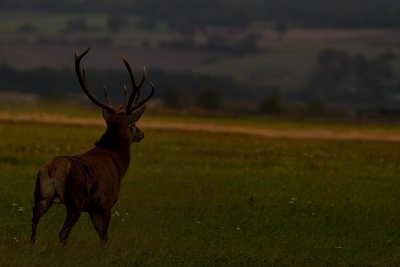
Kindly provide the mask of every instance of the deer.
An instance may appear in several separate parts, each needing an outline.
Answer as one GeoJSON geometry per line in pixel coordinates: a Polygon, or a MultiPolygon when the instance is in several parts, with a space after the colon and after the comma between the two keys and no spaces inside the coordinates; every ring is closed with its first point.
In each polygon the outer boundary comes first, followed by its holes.
{"type": "Polygon", "coordinates": [[[34,196],[34,203],[32,221],[31,244],[35,244],[36,231],[39,220],[49,209],[53,203],[63,203],[66,209],[66,218],[59,234],[59,239],[62,246],[66,245],[70,232],[78,221],[82,212],[89,213],[91,221],[101,241],[106,244],[108,237],[108,229],[110,221],[112,208],[119,198],[121,181],[127,171],[131,160],[130,149],[131,144],[140,141],[144,138],[144,133],[135,125],[145,110],[145,105],[154,93],[154,85],[150,82],[146,82],[150,87],[151,91],[147,97],[141,99],[140,92],[146,78],[146,71],[144,67],[141,81],[137,84],[134,77],[133,72],[126,58],[121,56],[124,64],[129,74],[132,85],[128,99],[127,94],[127,87],[124,83],[124,99],[122,104],[117,107],[113,106],[107,93],[105,86],[103,86],[106,103],[99,101],[89,90],[86,80],[85,68],[81,68],[81,60],[89,52],[90,47],[81,54],[75,49],[75,70],[81,88],[91,102],[101,108],[106,125],[106,129],[104,133],[91,149],[81,155],[71,156],[57,156],[47,161],[42,165],[37,174],[34,196]]]}

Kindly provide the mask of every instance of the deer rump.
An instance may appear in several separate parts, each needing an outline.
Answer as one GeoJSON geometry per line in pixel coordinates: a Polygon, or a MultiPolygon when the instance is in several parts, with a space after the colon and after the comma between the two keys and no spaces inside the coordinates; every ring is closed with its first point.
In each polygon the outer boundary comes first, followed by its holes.
{"type": "MultiPolygon", "coordinates": [[[[111,213],[111,209],[118,199],[119,195],[121,178],[126,171],[128,163],[124,166],[117,163],[116,155],[110,152],[103,151],[103,149],[97,147],[80,156],[62,156],[54,158],[46,162],[38,172],[34,196],[35,198],[35,206],[33,210],[31,244],[35,243],[37,225],[40,218],[54,203],[64,203],[67,213],[67,217],[59,235],[61,243],[64,246],[72,229],[79,219],[81,212],[88,212],[94,227],[99,235],[100,240],[106,242],[108,239],[108,229],[111,213]]],[[[129,156],[126,159],[129,164],[129,156]]]]}

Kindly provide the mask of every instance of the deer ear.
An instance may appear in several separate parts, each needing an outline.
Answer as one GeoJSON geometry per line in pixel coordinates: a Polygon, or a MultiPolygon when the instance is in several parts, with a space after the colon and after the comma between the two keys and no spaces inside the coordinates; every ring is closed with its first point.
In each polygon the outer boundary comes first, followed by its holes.
{"type": "Polygon", "coordinates": [[[127,123],[128,124],[132,124],[137,122],[141,117],[145,110],[145,107],[144,106],[139,109],[134,111],[132,114],[128,115],[127,120],[126,119],[127,123]]]}

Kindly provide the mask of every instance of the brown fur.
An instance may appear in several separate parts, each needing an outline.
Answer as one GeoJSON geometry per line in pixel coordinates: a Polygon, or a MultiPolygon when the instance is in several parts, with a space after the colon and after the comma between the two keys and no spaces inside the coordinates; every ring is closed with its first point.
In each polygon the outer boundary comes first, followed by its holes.
{"type": "Polygon", "coordinates": [[[124,114],[118,114],[107,121],[108,126],[105,132],[94,148],[79,156],[59,156],[45,162],[38,172],[35,193],[35,205],[33,209],[32,230],[31,242],[35,243],[36,228],[40,217],[50,208],[53,203],[62,202],[66,206],[67,217],[60,233],[60,241],[65,244],[71,230],[79,218],[82,211],[89,213],[93,224],[101,240],[107,241],[107,231],[111,213],[111,209],[118,199],[120,190],[121,180],[128,168],[130,160],[130,146],[131,142],[139,141],[143,138],[143,134],[136,126],[128,125],[124,122],[124,114]]]}
{"type": "Polygon", "coordinates": [[[139,86],[135,84],[129,64],[123,59],[131,76],[134,89],[126,106],[118,109],[114,108],[110,105],[105,105],[96,100],[86,87],[84,76],[80,72],[79,65],[81,58],[90,50],[88,49],[80,56],[76,55],[76,67],[79,80],[84,91],[95,104],[103,108],[103,115],[107,125],[106,131],[92,149],[79,156],[59,156],[49,160],[38,171],[34,196],[35,204],[33,209],[31,243],[35,243],[37,225],[40,219],[54,203],[64,203],[67,213],[65,222],[59,234],[60,242],[65,245],[71,230],[78,220],[82,212],[88,212],[94,227],[102,241],[108,241],[108,229],[112,208],[119,198],[121,180],[129,167],[130,159],[130,145],[143,139],[143,134],[135,125],[145,110],[142,105],[154,94],[154,89],[151,84],[152,91],[148,98],[137,103],[139,88],[143,84],[144,78],[139,86]]]}

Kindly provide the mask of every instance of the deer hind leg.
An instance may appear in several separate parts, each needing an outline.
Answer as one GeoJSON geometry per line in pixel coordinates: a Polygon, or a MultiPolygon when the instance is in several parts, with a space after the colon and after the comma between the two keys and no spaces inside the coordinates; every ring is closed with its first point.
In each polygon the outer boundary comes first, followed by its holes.
{"type": "Polygon", "coordinates": [[[53,201],[54,200],[45,198],[35,203],[35,205],[33,209],[32,224],[31,243],[34,244],[35,242],[35,240],[37,225],[40,219],[46,212],[51,206],[53,203],[53,201]]]}
{"type": "Polygon", "coordinates": [[[59,234],[60,243],[64,246],[66,245],[69,235],[72,229],[75,225],[79,219],[82,210],[83,209],[74,207],[75,208],[67,208],[67,214],[65,222],[59,234]]]}
{"type": "Polygon", "coordinates": [[[51,207],[53,203],[53,199],[55,195],[55,191],[51,181],[50,177],[39,172],[37,177],[35,191],[34,195],[35,199],[35,204],[33,210],[32,220],[32,224],[31,243],[34,244],[36,235],[37,225],[40,219],[47,211],[51,207]]]}
{"type": "Polygon", "coordinates": [[[107,242],[108,238],[108,230],[111,214],[111,210],[103,210],[101,211],[94,211],[90,212],[90,216],[92,223],[98,234],[101,241],[106,242],[107,242]]]}

